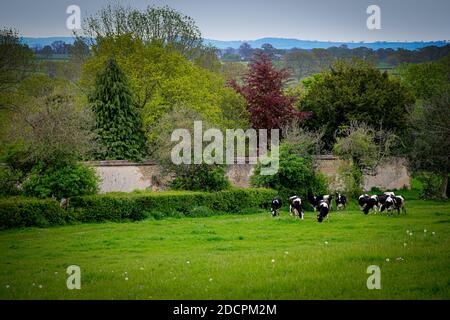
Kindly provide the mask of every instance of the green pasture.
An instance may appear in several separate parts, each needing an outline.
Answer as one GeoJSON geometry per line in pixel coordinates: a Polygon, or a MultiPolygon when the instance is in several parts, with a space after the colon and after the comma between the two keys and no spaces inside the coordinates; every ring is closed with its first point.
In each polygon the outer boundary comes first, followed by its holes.
{"type": "Polygon", "coordinates": [[[317,223],[314,213],[307,211],[304,222],[289,216],[284,210],[280,217],[272,218],[268,212],[261,211],[245,215],[225,215],[202,218],[169,218],[161,220],[148,220],[132,223],[108,223],[61,226],[44,229],[31,228],[0,231],[0,299],[450,299],[450,202],[412,200],[407,202],[408,214],[397,216],[371,214],[364,216],[353,203],[346,211],[340,213],[332,212],[330,220],[321,224],[317,223]],[[81,290],[68,290],[66,268],[71,265],[78,265],[81,269],[81,290]],[[381,270],[381,290],[369,290],[366,285],[369,265],[379,266],[381,270]]]}

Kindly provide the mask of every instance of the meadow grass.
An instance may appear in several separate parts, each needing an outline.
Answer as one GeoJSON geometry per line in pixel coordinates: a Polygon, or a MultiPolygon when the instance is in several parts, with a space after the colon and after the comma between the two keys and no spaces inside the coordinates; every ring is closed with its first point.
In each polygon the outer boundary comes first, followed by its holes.
{"type": "Polygon", "coordinates": [[[42,229],[32,228],[0,231],[0,299],[450,299],[450,202],[412,200],[407,203],[408,215],[362,215],[354,203],[343,213],[332,212],[330,221],[318,224],[313,212],[306,212],[304,221],[295,220],[282,210],[280,217],[272,218],[268,212],[258,212],[246,215],[226,215],[203,218],[173,218],[126,223],[80,224],[42,229]],[[70,265],[81,266],[81,290],[67,290],[65,269],[70,265]],[[366,272],[369,265],[378,265],[381,269],[381,290],[368,290],[366,284],[368,276],[366,272]]]}

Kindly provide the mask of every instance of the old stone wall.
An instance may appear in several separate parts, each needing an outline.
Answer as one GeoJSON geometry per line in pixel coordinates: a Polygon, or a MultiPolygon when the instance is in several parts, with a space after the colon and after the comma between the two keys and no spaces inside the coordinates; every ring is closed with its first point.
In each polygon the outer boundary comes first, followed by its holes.
{"type": "MultiPolygon", "coordinates": [[[[130,192],[136,190],[144,190],[161,191],[167,189],[168,178],[162,174],[160,169],[154,162],[150,161],[142,163],[132,163],[125,161],[99,161],[87,163],[94,167],[101,180],[100,187],[100,192],[103,193],[115,191],[130,192]]],[[[411,184],[411,180],[407,170],[405,160],[401,158],[394,158],[387,161],[370,173],[365,174],[363,178],[363,188],[368,191],[373,187],[377,187],[383,190],[391,190],[403,188],[403,187],[410,188],[411,184]]],[[[327,177],[331,190],[342,190],[344,186],[338,174],[339,166],[345,161],[333,156],[318,156],[316,159],[316,169],[327,177]]],[[[233,186],[244,187],[250,187],[250,178],[253,173],[254,165],[248,164],[236,164],[228,166],[226,174],[233,186]]]]}

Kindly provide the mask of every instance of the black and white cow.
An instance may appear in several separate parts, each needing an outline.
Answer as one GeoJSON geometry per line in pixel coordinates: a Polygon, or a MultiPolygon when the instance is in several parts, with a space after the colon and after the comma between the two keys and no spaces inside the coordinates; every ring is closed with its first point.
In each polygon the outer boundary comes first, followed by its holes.
{"type": "Polygon", "coordinates": [[[290,212],[293,216],[301,218],[302,220],[304,219],[304,215],[303,204],[302,199],[298,196],[293,196],[289,198],[290,212]]]}
{"type": "Polygon", "coordinates": [[[271,205],[271,213],[273,217],[279,215],[278,211],[282,206],[282,200],[281,198],[277,196],[278,197],[273,198],[271,205]]]}
{"type": "Polygon", "coordinates": [[[370,198],[371,197],[367,194],[362,194],[364,195],[360,195],[358,199],[358,203],[361,210],[363,210],[366,205],[368,202],[370,198]]]}
{"type": "Polygon", "coordinates": [[[346,196],[339,193],[336,193],[336,197],[335,201],[336,205],[336,210],[343,209],[347,208],[346,207],[347,200],[346,196]]]}
{"type": "Polygon", "coordinates": [[[389,211],[397,210],[398,214],[400,214],[400,210],[402,210],[402,212],[406,214],[405,201],[403,197],[399,195],[400,196],[389,196],[381,207],[381,211],[382,213],[385,209],[389,211]]]}
{"type": "Polygon", "coordinates": [[[320,224],[324,219],[326,217],[328,217],[329,220],[329,210],[330,212],[329,203],[325,200],[321,200],[318,206],[318,210],[317,219],[320,224]]]}
{"type": "Polygon", "coordinates": [[[363,198],[365,202],[365,203],[362,208],[363,213],[367,215],[368,214],[370,210],[374,210],[376,212],[378,209],[378,196],[376,195],[371,195],[373,196],[368,196],[363,198]]]}
{"type": "Polygon", "coordinates": [[[332,195],[323,195],[315,196],[311,193],[309,193],[308,196],[308,200],[313,207],[315,212],[319,210],[319,204],[323,201],[327,202],[329,210],[333,209],[332,208],[332,195]]]}

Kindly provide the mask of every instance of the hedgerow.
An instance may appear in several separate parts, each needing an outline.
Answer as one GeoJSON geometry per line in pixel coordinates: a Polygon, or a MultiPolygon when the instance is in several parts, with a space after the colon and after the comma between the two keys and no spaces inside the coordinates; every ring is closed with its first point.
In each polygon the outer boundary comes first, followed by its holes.
{"type": "Polygon", "coordinates": [[[15,197],[3,199],[0,200],[0,229],[6,229],[18,227],[32,227],[30,226],[44,227],[62,224],[69,220],[67,212],[62,208],[56,200],[50,199],[39,199],[15,197]]]}
{"type": "Polygon", "coordinates": [[[242,213],[249,212],[249,209],[269,208],[272,198],[276,195],[276,191],[269,189],[233,189],[213,193],[185,191],[154,192],[114,193],[100,195],[80,196],[70,198],[67,209],[62,209],[57,201],[50,199],[10,198],[0,199],[0,229],[35,226],[40,227],[74,222],[135,221],[147,218],[161,219],[167,217],[179,217],[188,216],[192,217],[207,216],[215,214],[242,213]]]}

